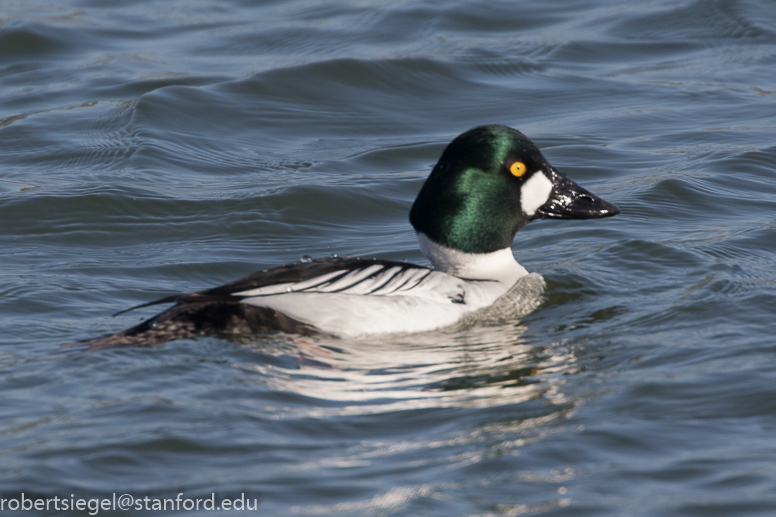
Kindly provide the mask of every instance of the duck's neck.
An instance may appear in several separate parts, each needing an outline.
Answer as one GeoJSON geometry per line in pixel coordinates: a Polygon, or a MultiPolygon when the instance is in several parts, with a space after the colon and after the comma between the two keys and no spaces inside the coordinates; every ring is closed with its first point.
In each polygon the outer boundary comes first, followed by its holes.
{"type": "Polygon", "coordinates": [[[466,279],[493,280],[503,283],[508,286],[512,285],[520,278],[528,274],[525,268],[516,261],[510,248],[507,248],[490,253],[476,254],[462,252],[437,243],[420,231],[417,235],[422,253],[430,260],[435,269],[466,279]]]}

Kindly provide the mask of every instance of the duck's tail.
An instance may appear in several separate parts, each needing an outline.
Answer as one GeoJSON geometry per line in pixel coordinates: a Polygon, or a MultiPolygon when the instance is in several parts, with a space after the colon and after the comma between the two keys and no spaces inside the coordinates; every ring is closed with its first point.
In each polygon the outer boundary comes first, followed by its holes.
{"type": "Polygon", "coordinates": [[[112,347],[133,346],[151,346],[174,340],[192,338],[216,334],[251,334],[281,331],[280,332],[304,335],[311,335],[319,333],[315,328],[295,320],[280,312],[270,308],[253,306],[235,301],[202,301],[190,303],[180,303],[161,313],[133,327],[118,333],[98,338],[84,340],[64,346],[80,346],[92,350],[112,347]]]}

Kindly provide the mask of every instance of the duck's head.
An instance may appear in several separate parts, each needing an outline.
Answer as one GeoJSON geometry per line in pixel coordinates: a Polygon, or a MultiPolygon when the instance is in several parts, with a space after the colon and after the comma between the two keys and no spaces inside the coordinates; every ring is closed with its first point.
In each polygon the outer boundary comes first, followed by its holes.
{"type": "Polygon", "coordinates": [[[609,217],[620,213],[617,207],[582,188],[552,167],[532,141],[517,130],[501,125],[488,125],[474,128],[460,135],[448,145],[420,191],[410,212],[410,221],[415,230],[438,245],[469,254],[485,254],[509,248],[517,231],[528,222],[538,218],[581,219],[609,217]]]}

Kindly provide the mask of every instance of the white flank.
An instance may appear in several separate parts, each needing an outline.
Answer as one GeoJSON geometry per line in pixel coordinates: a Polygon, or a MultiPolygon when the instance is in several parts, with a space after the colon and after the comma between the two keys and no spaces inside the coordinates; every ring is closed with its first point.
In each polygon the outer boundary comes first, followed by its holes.
{"type": "MultiPolygon", "coordinates": [[[[406,269],[366,263],[363,268],[355,269],[343,275],[343,270],[304,281],[244,291],[240,294],[249,296],[241,302],[252,305],[273,308],[298,321],[312,325],[324,332],[341,336],[353,336],[373,334],[417,332],[432,330],[451,325],[459,321],[466,315],[491,305],[515,283],[506,284],[495,278],[468,280],[444,272],[415,267],[406,269]]],[[[512,258],[512,265],[524,271],[512,258]]]]}
{"type": "Polygon", "coordinates": [[[365,263],[363,267],[348,271],[342,270],[294,283],[287,283],[248,290],[236,294],[248,297],[241,301],[247,304],[275,309],[298,321],[312,325],[324,332],[345,337],[375,334],[419,332],[433,330],[455,324],[474,312],[489,307],[512,288],[518,280],[526,276],[527,272],[514,258],[509,248],[486,254],[470,254],[451,249],[433,242],[422,232],[418,235],[421,249],[436,269],[412,267],[388,266],[378,263],[365,263]]]}
{"type": "Polygon", "coordinates": [[[526,181],[521,190],[521,204],[523,212],[529,216],[533,216],[538,208],[545,204],[549,198],[552,190],[552,183],[541,171],[537,171],[533,176],[526,181]]]}

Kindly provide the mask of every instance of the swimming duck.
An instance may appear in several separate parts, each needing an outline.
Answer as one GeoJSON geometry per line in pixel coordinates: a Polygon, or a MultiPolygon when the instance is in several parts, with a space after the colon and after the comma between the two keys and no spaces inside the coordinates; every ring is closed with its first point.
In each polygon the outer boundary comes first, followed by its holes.
{"type": "Polygon", "coordinates": [[[551,166],[534,143],[520,132],[501,124],[476,127],[458,136],[447,146],[416,198],[409,215],[421,249],[433,267],[386,260],[342,257],[321,258],[267,269],[219,287],[198,292],[169,296],[127,310],[173,302],[173,307],[121,333],[81,342],[93,348],[121,345],[151,345],[173,340],[220,333],[242,334],[275,331],[308,335],[320,333],[344,337],[375,334],[429,331],[454,324],[471,312],[489,307],[528,273],[512,255],[511,244],[518,229],[534,219],[580,219],[610,217],[620,213],[616,206],[588,192],[551,166]]]}

